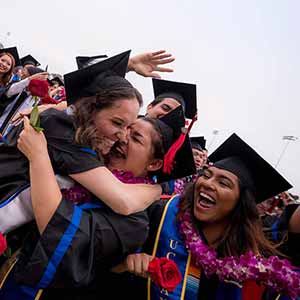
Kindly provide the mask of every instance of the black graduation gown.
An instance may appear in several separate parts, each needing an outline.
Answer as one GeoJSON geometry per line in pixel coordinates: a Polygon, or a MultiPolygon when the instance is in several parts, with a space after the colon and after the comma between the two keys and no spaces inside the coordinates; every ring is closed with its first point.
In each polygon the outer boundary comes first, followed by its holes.
{"type": "MultiPolygon", "coordinates": [[[[74,216],[79,209],[69,201],[63,199],[41,237],[36,229],[27,240],[12,274],[18,283],[33,288],[47,287],[43,292],[39,300],[50,299],[99,299],[99,293],[107,288],[102,282],[111,267],[124,260],[127,255],[141,248],[148,236],[148,216],[146,212],[142,212],[127,216],[118,215],[106,206],[83,210],[79,221],[74,220],[74,216]],[[76,231],[72,234],[71,229],[78,224],[76,231]],[[66,244],[65,252],[63,249],[66,244]]],[[[0,299],[8,299],[4,292],[0,290],[0,299]]]]}
{"type": "Polygon", "coordinates": [[[300,234],[288,232],[288,228],[291,217],[295,211],[299,206],[298,204],[291,204],[287,205],[280,216],[281,217],[273,216],[266,215],[263,219],[263,223],[265,227],[265,232],[270,239],[279,244],[283,239],[284,242],[280,246],[279,250],[289,259],[294,266],[300,267],[300,234]]]}
{"type": "MultiPolygon", "coordinates": [[[[75,130],[74,120],[72,116],[68,115],[64,112],[53,109],[49,109],[41,114],[41,127],[44,128],[44,132],[48,143],[48,148],[49,154],[55,173],[65,175],[83,172],[103,165],[103,163],[93,154],[74,142],[75,130]]],[[[16,145],[19,135],[24,126],[20,125],[11,130],[7,135],[5,143],[0,144],[0,208],[13,195],[22,191],[29,183],[29,166],[27,158],[18,150],[16,145]]]]}

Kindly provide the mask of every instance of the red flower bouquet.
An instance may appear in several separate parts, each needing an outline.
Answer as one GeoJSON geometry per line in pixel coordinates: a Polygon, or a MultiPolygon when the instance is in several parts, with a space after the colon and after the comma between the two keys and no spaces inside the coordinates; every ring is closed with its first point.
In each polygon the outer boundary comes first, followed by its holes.
{"type": "Polygon", "coordinates": [[[40,120],[38,108],[38,97],[41,98],[49,97],[48,93],[49,87],[48,81],[44,80],[32,79],[29,83],[28,89],[30,93],[34,98],[35,101],[34,106],[31,113],[30,119],[30,123],[37,131],[41,131],[43,130],[40,126],[40,120]]]}
{"type": "Polygon", "coordinates": [[[156,256],[149,264],[148,271],[150,275],[151,279],[154,283],[162,288],[167,290],[169,292],[173,292],[182,279],[182,277],[177,265],[175,262],[165,257],[157,258],[156,256]]]}
{"type": "Polygon", "coordinates": [[[2,255],[6,249],[7,248],[7,244],[6,240],[0,231],[0,255],[2,255]]]}
{"type": "Polygon", "coordinates": [[[28,89],[31,95],[34,96],[42,98],[48,95],[49,85],[47,81],[45,80],[33,79],[29,81],[28,89]]]}

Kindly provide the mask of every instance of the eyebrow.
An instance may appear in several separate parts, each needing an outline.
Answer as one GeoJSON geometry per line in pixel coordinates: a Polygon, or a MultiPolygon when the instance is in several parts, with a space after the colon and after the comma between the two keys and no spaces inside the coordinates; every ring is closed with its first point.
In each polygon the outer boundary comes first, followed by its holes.
{"type": "MultiPolygon", "coordinates": [[[[220,178],[221,179],[229,181],[233,186],[234,184],[233,180],[228,177],[224,175],[219,175],[217,174],[216,176],[220,178]]],[[[206,171],[207,173],[208,171],[211,176],[212,174],[215,175],[210,169],[206,168],[208,169],[204,169],[204,173],[206,171]]]]}

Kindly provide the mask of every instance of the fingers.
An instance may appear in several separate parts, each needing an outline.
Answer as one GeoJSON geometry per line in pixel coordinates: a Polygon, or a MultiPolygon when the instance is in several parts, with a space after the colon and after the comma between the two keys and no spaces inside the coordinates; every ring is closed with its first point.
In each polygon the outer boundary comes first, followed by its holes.
{"type": "Polygon", "coordinates": [[[152,56],[152,60],[163,60],[171,58],[174,60],[176,59],[173,57],[172,58],[172,54],[168,53],[167,54],[152,56]]]}
{"type": "Polygon", "coordinates": [[[151,62],[155,64],[157,65],[170,63],[176,60],[175,59],[173,56],[172,58],[164,59],[156,59],[151,62]]]}
{"type": "Polygon", "coordinates": [[[150,77],[160,79],[161,79],[161,76],[157,73],[147,72],[149,73],[147,73],[143,76],[150,77]]]}
{"type": "Polygon", "coordinates": [[[169,68],[159,67],[157,67],[153,70],[160,72],[173,72],[173,69],[169,68]]]}
{"type": "Polygon", "coordinates": [[[127,257],[127,267],[128,271],[134,273],[134,274],[139,276],[146,277],[148,276],[148,270],[149,262],[151,261],[152,257],[146,254],[132,254],[127,257]]]}
{"type": "Polygon", "coordinates": [[[24,129],[27,130],[31,128],[30,122],[27,116],[24,116],[23,119],[24,125],[24,129]]]}
{"type": "Polygon", "coordinates": [[[152,52],[151,55],[154,56],[160,55],[166,52],[166,50],[157,50],[159,51],[152,52]]]}

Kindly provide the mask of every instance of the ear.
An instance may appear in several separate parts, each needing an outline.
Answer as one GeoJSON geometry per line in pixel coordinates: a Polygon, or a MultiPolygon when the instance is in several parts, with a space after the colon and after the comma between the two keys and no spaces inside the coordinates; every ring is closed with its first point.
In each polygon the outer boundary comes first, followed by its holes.
{"type": "Polygon", "coordinates": [[[163,164],[163,160],[161,159],[156,159],[152,160],[148,165],[147,168],[146,168],[148,172],[153,172],[159,170],[161,167],[162,169],[163,164]]]}
{"type": "Polygon", "coordinates": [[[150,103],[147,107],[147,111],[153,108],[153,105],[151,104],[150,103]]]}

